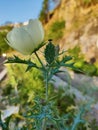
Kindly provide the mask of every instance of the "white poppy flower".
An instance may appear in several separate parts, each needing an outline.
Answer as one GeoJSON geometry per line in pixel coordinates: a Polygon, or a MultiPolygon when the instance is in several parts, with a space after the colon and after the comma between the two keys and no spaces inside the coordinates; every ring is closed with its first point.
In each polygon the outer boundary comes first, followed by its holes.
{"type": "Polygon", "coordinates": [[[7,35],[7,42],[11,47],[20,52],[23,54],[27,54],[25,55],[31,54],[38,49],[41,45],[44,38],[44,32],[41,22],[39,20],[35,19],[36,20],[29,20],[29,23],[26,25],[24,25],[20,27],[16,27],[11,30],[13,31],[10,31],[7,35]]]}

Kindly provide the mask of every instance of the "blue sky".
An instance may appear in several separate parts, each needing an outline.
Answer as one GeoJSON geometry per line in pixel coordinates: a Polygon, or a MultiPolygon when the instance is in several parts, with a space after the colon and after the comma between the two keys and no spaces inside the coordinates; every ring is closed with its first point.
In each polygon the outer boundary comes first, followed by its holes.
{"type": "Polygon", "coordinates": [[[37,18],[41,9],[42,5],[42,1],[44,0],[0,0],[0,25],[1,25],[8,21],[15,22],[24,22],[29,20],[27,19],[36,18],[37,18]]]}

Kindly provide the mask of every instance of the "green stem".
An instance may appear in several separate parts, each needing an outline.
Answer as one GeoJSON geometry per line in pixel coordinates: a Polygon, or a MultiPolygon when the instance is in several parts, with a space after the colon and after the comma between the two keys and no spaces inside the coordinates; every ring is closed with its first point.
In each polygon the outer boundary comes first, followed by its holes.
{"type": "MultiPolygon", "coordinates": [[[[46,97],[45,102],[46,100],[46,105],[47,107],[48,97],[48,73],[46,69],[45,74],[45,84],[46,94],[45,92],[46,96],[45,94],[46,97]]],[[[46,130],[47,126],[46,124],[47,120],[46,122],[46,116],[43,121],[43,125],[41,126],[43,126],[43,130],[46,130]]]]}
{"type": "Polygon", "coordinates": [[[36,51],[35,54],[38,60],[42,66],[45,71],[45,82],[46,92],[46,103],[48,99],[48,74],[47,70],[45,70],[45,68],[37,53],[36,51]]]}
{"type": "MultiPolygon", "coordinates": [[[[45,96],[46,100],[45,98],[47,104],[48,98],[48,71],[44,66],[41,60],[36,52],[35,53],[35,54],[43,69],[45,76],[45,85],[46,93],[45,94],[46,98],[45,96]]],[[[46,117],[43,121],[42,128],[44,130],[46,130],[46,117]]]]}
{"type": "Polygon", "coordinates": [[[36,51],[35,54],[38,60],[44,69],[44,66],[37,53],[36,51]]]}
{"type": "Polygon", "coordinates": [[[46,119],[43,119],[42,130],[46,130],[46,119]]]}
{"type": "Polygon", "coordinates": [[[46,72],[45,79],[46,77],[46,82],[45,80],[46,83],[46,87],[45,85],[46,89],[46,103],[48,100],[48,72],[46,72]]]}

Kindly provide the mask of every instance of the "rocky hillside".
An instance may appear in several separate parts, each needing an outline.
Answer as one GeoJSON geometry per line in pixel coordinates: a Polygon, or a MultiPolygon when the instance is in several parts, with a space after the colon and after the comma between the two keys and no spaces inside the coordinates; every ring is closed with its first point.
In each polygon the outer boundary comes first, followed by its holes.
{"type": "Polygon", "coordinates": [[[52,38],[59,42],[61,49],[65,49],[72,48],[77,45],[78,45],[81,47],[82,53],[84,53],[86,57],[86,61],[87,59],[88,61],[92,58],[96,58],[97,61],[98,59],[98,2],[96,2],[92,0],[92,2],[87,4],[87,3],[80,2],[84,0],[61,0],[61,2],[58,6],[50,15],[50,19],[48,23],[47,23],[45,27],[46,31],[46,35],[47,34],[47,30],[51,32],[48,33],[48,38],[52,38]],[[59,23],[63,23],[63,29],[61,29],[62,27],[59,23]],[[57,24],[58,21],[59,24],[57,24]],[[62,35],[60,34],[63,33],[62,35]],[[58,32],[58,36],[57,34],[58,32]]]}

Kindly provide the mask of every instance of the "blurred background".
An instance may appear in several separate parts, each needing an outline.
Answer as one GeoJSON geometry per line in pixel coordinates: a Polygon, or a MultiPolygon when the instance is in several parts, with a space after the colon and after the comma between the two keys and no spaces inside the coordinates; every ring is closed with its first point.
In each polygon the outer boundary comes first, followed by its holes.
{"type": "MultiPolygon", "coordinates": [[[[41,91],[43,91],[43,78],[40,73],[36,69],[32,70],[32,73],[28,73],[30,72],[24,74],[25,68],[25,66],[22,67],[22,69],[20,65],[13,64],[15,65],[8,65],[4,66],[3,63],[5,61],[6,57],[11,56],[14,54],[23,57],[23,55],[21,55],[17,52],[8,46],[5,41],[6,35],[13,27],[19,27],[19,26],[27,24],[28,20],[30,19],[34,19],[39,18],[41,21],[44,27],[45,33],[45,40],[52,39],[55,45],[59,44],[61,50],[67,50],[70,55],[74,57],[74,61],[76,62],[75,67],[76,67],[84,71],[87,76],[85,78],[84,76],[74,71],[72,77],[74,74],[73,80],[74,86],[78,86],[76,87],[85,94],[92,96],[92,92],[95,91],[95,92],[94,96],[97,97],[97,93],[96,89],[98,88],[98,0],[34,0],[0,0],[0,92],[1,96],[0,100],[6,98],[4,99],[9,99],[10,104],[14,101],[17,105],[16,101],[19,103],[20,100],[15,100],[17,96],[16,97],[16,93],[20,93],[21,95],[21,99],[24,105],[24,99],[26,99],[28,103],[32,102],[32,99],[36,93],[40,90],[41,91]],[[36,92],[30,93],[33,88],[36,92]],[[9,97],[13,97],[14,98],[9,98],[9,97]],[[82,87],[84,84],[84,88],[82,87]],[[12,102],[10,100],[14,100],[12,102]],[[82,81],[79,80],[82,79],[82,81]],[[28,86],[29,83],[29,88],[28,86]]],[[[8,101],[4,102],[3,101],[0,107],[2,108],[5,107],[5,104],[8,104],[8,101]]]]}

